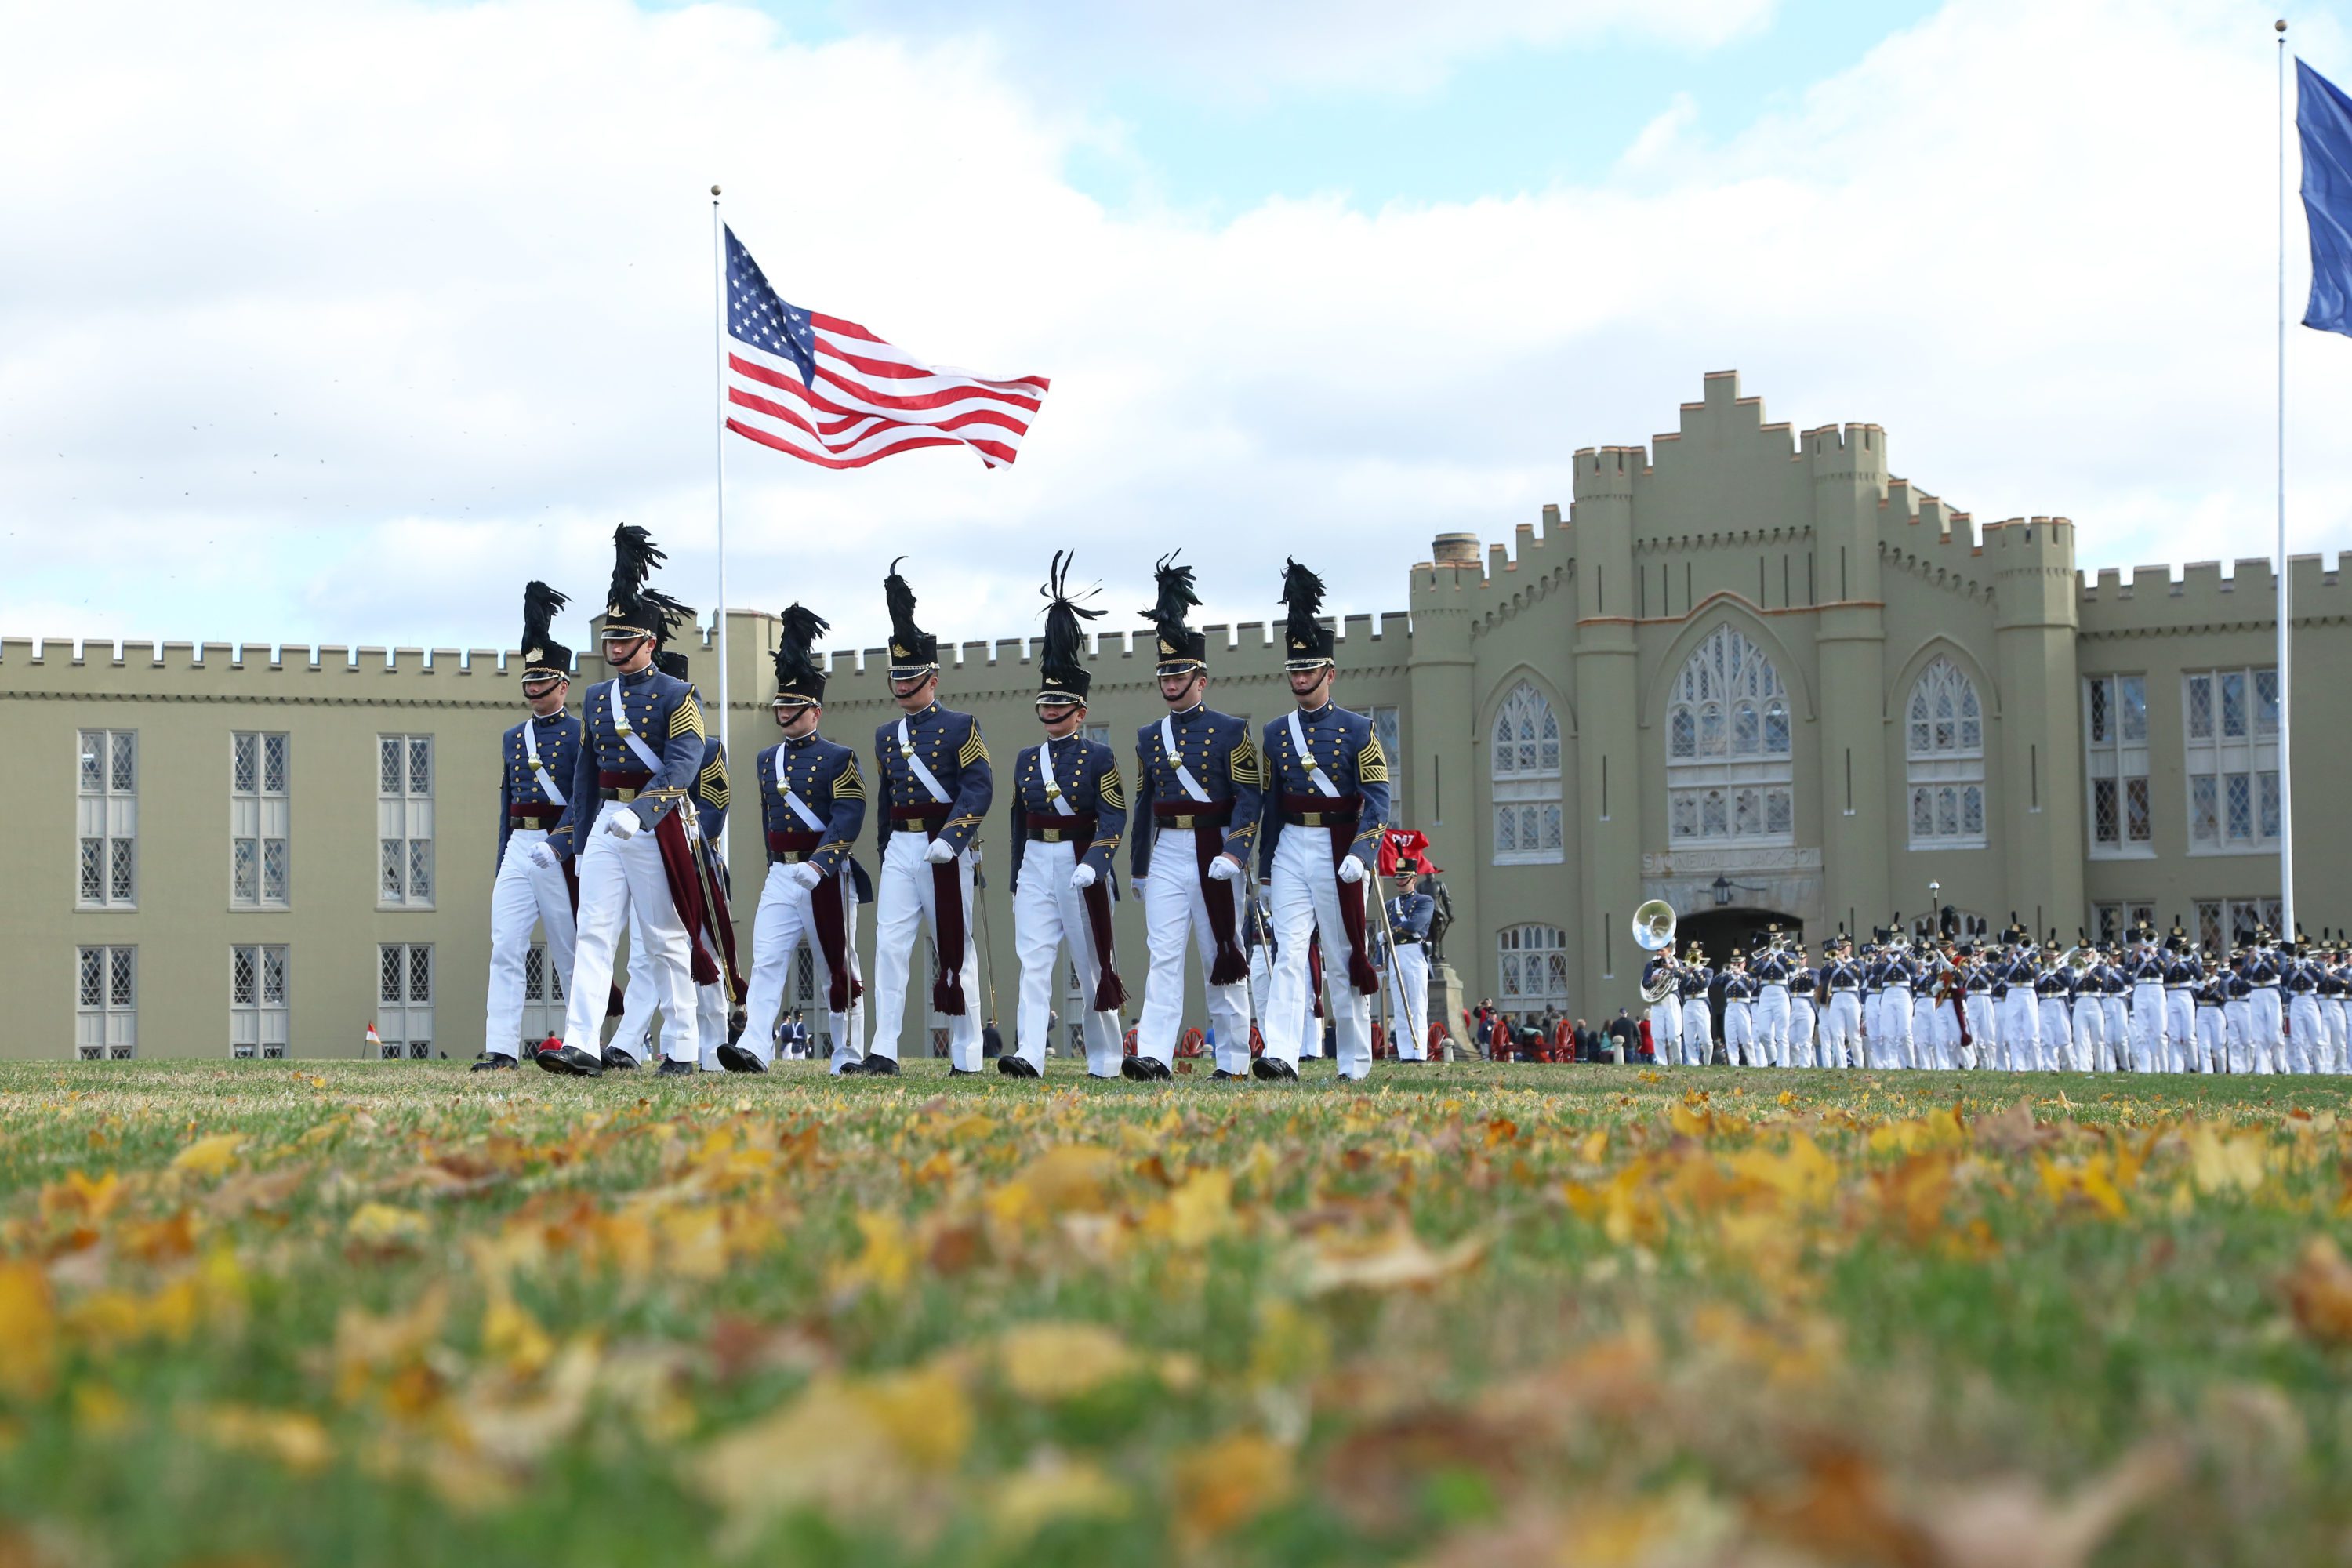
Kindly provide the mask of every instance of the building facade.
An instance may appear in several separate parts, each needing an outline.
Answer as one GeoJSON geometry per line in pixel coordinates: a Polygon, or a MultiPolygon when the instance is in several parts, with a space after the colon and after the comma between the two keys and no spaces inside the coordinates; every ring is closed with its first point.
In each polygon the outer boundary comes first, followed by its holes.
{"type": "MultiPolygon", "coordinates": [[[[2274,574],[2266,560],[2078,574],[2068,521],[2023,518],[1981,527],[1891,470],[1879,427],[1773,425],[1725,372],[1652,445],[1578,451],[1572,504],[1497,542],[1444,533],[1409,574],[1408,611],[1340,621],[1339,700],[1372,713],[1395,762],[1398,820],[1429,833],[1457,915],[1444,949],[1465,994],[1517,1013],[1611,1014],[1634,998],[1641,956],[1627,930],[1636,905],[1665,898],[1692,936],[1721,948],[1769,919],[1813,937],[1920,919],[1934,901],[1969,920],[2099,932],[2143,917],[2217,941],[2278,917],[2280,789],[2274,574]]],[[[480,1049],[500,733],[520,715],[519,669],[491,652],[37,643],[0,640],[0,698],[14,721],[0,778],[16,812],[0,862],[14,896],[0,917],[0,1057],[375,1054],[471,1056],[480,1049]]],[[[2352,747],[2352,638],[2337,569],[2293,561],[2297,916],[2308,930],[2352,921],[2332,784],[2352,747]]],[[[1035,645],[1018,639],[943,646],[942,701],[977,712],[1001,766],[1034,737],[1035,645]]],[[[1098,638],[1088,722],[1124,756],[1160,710],[1148,630],[1098,638]]],[[[1273,626],[1211,627],[1212,704],[1265,723],[1288,706],[1273,626]]],[[[773,731],[766,705],[774,618],[736,610],[724,618],[736,701],[726,723],[739,790],[773,731]]],[[[893,709],[879,649],[833,654],[824,731],[866,751],[893,709]]],[[[982,973],[1007,1029],[1017,984],[1001,815],[983,840],[982,973]]],[[[731,864],[739,889],[758,887],[763,853],[740,795],[731,864]]],[[[526,1032],[561,1023],[561,978],[533,963],[526,1032]]],[[[1114,921],[1120,966],[1139,994],[1143,922],[1130,896],[1114,921]]],[[[706,697],[717,688],[709,632],[690,654],[706,697]]],[[[908,1029],[923,1028],[929,976],[918,965],[908,1029]]]]}

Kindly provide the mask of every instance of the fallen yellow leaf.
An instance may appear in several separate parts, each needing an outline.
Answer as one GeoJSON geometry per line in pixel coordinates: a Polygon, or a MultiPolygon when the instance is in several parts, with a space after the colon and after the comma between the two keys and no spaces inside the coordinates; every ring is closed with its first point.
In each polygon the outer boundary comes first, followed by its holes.
{"type": "Polygon", "coordinates": [[[1195,1544],[1223,1535],[1288,1499],[1296,1486],[1291,1451],[1260,1433],[1236,1432],[1177,1454],[1171,1468],[1177,1530],[1195,1544]]]}
{"type": "Polygon", "coordinates": [[[189,1172],[200,1176],[217,1175],[226,1169],[247,1142],[246,1135],[235,1131],[209,1135],[184,1148],[170,1162],[171,1168],[189,1172]]]}
{"type": "Polygon", "coordinates": [[[1139,1360],[1114,1332],[1096,1323],[1045,1322],[1022,1325],[1007,1331],[998,1342],[998,1363],[1008,1386],[1023,1398],[1038,1401],[1058,1401],[1076,1397],[1139,1369],[1139,1360]]]}
{"type": "Polygon", "coordinates": [[[373,1202],[363,1204],[352,1215],[345,1230],[347,1241],[370,1250],[387,1251],[416,1246],[426,1240],[430,1228],[425,1216],[418,1212],[373,1202]]]}
{"type": "Polygon", "coordinates": [[[19,1259],[0,1263],[0,1392],[23,1399],[45,1396],[54,1385],[58,1348],[58,1326],[51,1288],[43,1269],[30,1261],[19,1259]]]}

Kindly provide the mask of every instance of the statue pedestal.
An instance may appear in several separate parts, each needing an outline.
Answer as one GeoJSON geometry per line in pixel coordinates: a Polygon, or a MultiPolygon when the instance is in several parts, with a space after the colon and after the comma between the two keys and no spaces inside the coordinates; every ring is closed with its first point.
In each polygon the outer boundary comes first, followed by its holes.
{"type": "Polygon", "coordinates": [[[1427,1017],[1443,1025],[1447,1037],[1444,1059],[1453,1060],[1478,1055],[1475,1047],[1463,1038],[1464,994],[1459,976],[1450,963],[1442,960],[1430,966],[1428,984],[1427,1017]]]}

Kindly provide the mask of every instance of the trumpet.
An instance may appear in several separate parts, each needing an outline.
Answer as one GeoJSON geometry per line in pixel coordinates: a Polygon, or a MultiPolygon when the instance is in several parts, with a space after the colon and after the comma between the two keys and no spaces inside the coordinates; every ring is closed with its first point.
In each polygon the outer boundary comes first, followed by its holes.
{"type": "Polygon", "coordinates": [[[1664,952],[1668,956],[1641,989],[1644,1003],[1654,1006],[1676,990],[1675,966],[1671,953],[1678,921],[1671,905],[1663,900],[1653,900],[1641,904],[1632,918],[1632,934],[1638,946],[1648,952],[1664,952]]]}

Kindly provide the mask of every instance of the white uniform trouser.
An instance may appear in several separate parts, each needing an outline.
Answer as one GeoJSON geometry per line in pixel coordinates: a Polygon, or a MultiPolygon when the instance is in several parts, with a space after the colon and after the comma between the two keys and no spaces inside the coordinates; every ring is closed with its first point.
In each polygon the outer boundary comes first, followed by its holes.
{"type": "Polygon", "coordinates": [[[2339,1074],[2352,1070],[2352,1058],[2347,1058],[2347,1019],[2344,1003],[2341,997],[2322,997],[2321,1002],[2323,1018],[2327,1026],[2330,1056],[2329,1065],[2325,1070],[2339,1074]]]}
{"type": "MultiPolygon", "coordinates": [[[[1027,844],[1013,899],[1014,935],[1022,972],[1016,1026],[1016,1054],[1042,1073],[1054,1018],[1054,994],[1065,948],[1078,976],[1081,997],[1091,999],[1100,972],[1083,892],[1070,884],[1077,862],[1076,844],[1036,841],[1027,844]]],[[[1118,1012],[1085,1009],[1080,1019],[1089,1075],[1104,1079],[1119,1077],[1123,1047],[1118,1012]]]]}
{"type": "Polygon", "coordinates": [[[1732,1066],[1760,1066],[1758,1044],[1754,1028],[1753,1004],[1745,1000],[1726,1000],[1724,1013],[1724,1043],[1727,1060],[1732,1066]]]}
{"type": "Polygon", "coordinates": [[[1883,988],[1864,991],[1859,1000],[1858,1037],[1854,1053],[1856,1066],[1874,1066],[1878,1064],[1879,1043],[1885,1033],[1882,1014],[1884,1000],[1883,988]]]}
{"type": "MultiPolygon", "coordinates": [[[[746,1026],[740,1044],[765,1062],[770,1060],[775,1022],[794,970],[796,955],[804,940],[811,952],[814,981],[819,997],[829,1000],[833,975],[815,931],[810,893],[793,880],[787,865],[770,864],[755,913],[751,948],[752,970],[748,981],[746,1026]]],[[[833,1071],[858,1058],[862,1003],[854,999],[845,1012],[828,1012],[828,1026],[833,1042],[833,1071]]],[[[856,971],[857,904],[845,860],[839,878],[844,905],[847,957],[854,977],[856,971]]]]}
{"type": "Polygon", "coordinates": [[[2041,1051],[2038,999],[2031,985],[2011,984],[2002,1004],[1999,1024],[2000,1037],[2008,1066],[2013,1071],[2039,1070],[2041,1051]]]}
{"type": "Polygon", "coordinates": [[[2284,1055],[2283,1039],[2284,1006],[2280,987],[2273,985],[2256,987],[2249,999],[2250,1021],[2252,1047],[2258,1058],[2257,1072],[2284,1072],[2289,1070],[2284,1055]]]}
{"type": "Polygon", "coordinates": [[[1348,974],[1349,946],[1341,921],[1341,895],[1362,900],[1366,882],[1342,888],[1334,878],[1330,835],[1342,829],[1284,824],[1276,848],[1268,891],[1279,949],[1262,1030],[1267,1057],[1296,1068],[1302,1048],[1301,1028],[1309,991],[1307,960],[1310,937],[1320,929],[1326,1008],[1334,1016],[1336,1064],[1340,1076],[1360,1080],[1370,1074],[1369,998],[1354,990],[1348,974]]]}
{"type": "Polygon", "coordinates": [[[1872,1053],[1879,1066],[1889,1068],[1915,1068],[1919,1065],[1916,1058],[1913,1033],[1913,999],[1909,986],[1891,986],[1885,992],[1880,1009],[1882,1030],[1879,1042],[1872,1053]]]}
{"type": "Polygon", "coordinates": [[[2105,1041],[2109,1058],[2116,1070],[2128,1070],[2130,1018],[2126,998],[2121,994],[2105,994],[2099,999],[2103,1016],[2105,1041]]]}
{"type": "Polygon", "coordinates": [[[513,1058],[519,1053],[525,994],[526,962],[534,925],[544,932],[547,974],[570,981],[574,960],[575,927],[568,886],[562,866],[542,868],[530,862],[530,850],[548,838],[542,828],[517,828],[511,831],[495,879],[491,902],[491,944],[484,1051],[513,1058]]]}
{"type": "Polygon", "coordinates": [[[1820,1005],[1818,1021],[1820,1035],[1818,1056],[1822,1067],[1835,1068],[1860,1066],[1860,998],[1851,991],[1830,994],[1820,1005]]]}
{"type": "MultiPolygon", "coordinates": [[[[1215,940],[1200,879],[1194,833],[1219,829],[1157,828],[1149,871],[1138,886],[1144,908],[1150,965],[1136,1029],[1138,1055],[1172,1065],[1182,1022],[1185,995],[1185,960],[1188,937],[1201,963],[1209,1018],[1216,1037],[1215,1066],[1230,1073],[1246,1073],[1250,1067],[1250,1024],[1253,1012],[1263,1020],[1271,1005],[1276,965],[1265,958],[1263,945],[1251,951],[1254,975],[1263,965],[1265,991],[1253,1008],[1253,985],[1245,981],[1220,986],[1206,982],[1215,956],[1215,940]]],[[[1238,940],[1246,941],[1252,895],[1246,875],[1227,885],[1234,889],[1238,940]]],[[[1299,950],[1303,968],[1305,937],[1299,950]]]]}
{"type": "Polygon", "coordinates": [[[2130,1000],[2131,1012],[2130,1040],[2134,1070],[2146,1073],[2163,1069],[2165,1014],[2162,986],[2154,981],[2138,981],[2133,984],[2130,1000]]]}
{"type": "Polygon", "coordinates": [[[2084,994],[2075,998],[2072,1014],[2076,1061],[2081,1069],[2094,1072],[2106,1070],[2110,1065],[2105,1054],[2105,1014],[2100,997],[2084,994]]]}
{"type": "Polygon", "coordinates": [[[2287,1001],[2289,1029],[2284,1051],[2292,1071],[2314,1074],[2327,1069],[2326,1034],[2319,1000],[2315,994],[2303,994],[2290,996],[2287,1001]]]}
{"type": "Polygon", "coordinates": [[[628,921],[629,953],[626,966],[627,983],[623,1000],[623,1010],[611,1035],[610,1044],[642,1064],[647,1053],[648,1036],[659,1009],[659,987],[646,942],[634,912],[628,921]]]}
{"type": "Polygon", "coordinates": [[[646,949],[649,994],[663,1014],[663,1050],[667,1058],[692,1063],[698,1058],[694,987],[689,971],[689,940],[674,903],[654,831],[645,828],[625,843],[604,830],[604,824],[627,805],[604,801],[578,856],[579,903],[574,965],[567,1005],[564,1043],[592,1056],[602,1055],[601,1027],[612,982],[615,944],[625,924],[632,930],[632,945],[646,949]]]}
{"type": "Polygon", "coordinates": [[[2193,1009],[2200,1051],[2204,1064],[2200,1070],[2217,1073],[2229,1070],[2227,1032],[2222,1008],[2217,1005],[2198,1005],[2193,1009]]]}
{"type": "MultiPolygon", "coordinates": [[[[876,880],[877,932],[873,1037],[869,1050],[895,1061],[898,1058],[908,979],[919,930],[928,927],[936,942],[938,929],[933,868],[925,857],[929,842],[919,826],[894,829],[876,880]]],[[[967,851],[954,861],[966,936],[962,953],[939,953],[941,969],[960,966],[965,1012],[947,1019],[952,1066],[970,1072],[981,1069],[982,1012],[986,1001],[979,979],[972,915],[973,862],[967,851]]]]}
{"type": "Polygon", "coordinates": [[[1705,1066],[1710,1064],[1713,1053],[1712,1019],[1706,997],[1702,994],[1683,1000],[1680,1040],[1685,1066],[1705,1066]]]}
{"type": "Polygon", "coordinates": [[[1973,1064],[1973,1052],[1963,1047],[1960,1038],[1960,1003],[1956,997],[1937,1000],[1934,1006],[1935,1038],[1941,1065],[1954,1068],[1966,1068],[1973,1064]]]}
{"type": "Polygon", "coordinates": [[[1681,1007],[1677,998],[1671,994],[1651,1005],[1648,1015],[1654,1058],[1657,1065],[1670,1065],[1680,1061],[1681,1007]]]}
{"type": "Polygon", "coordinates": [[[1770,1066],[1783,1068],[1789,1066],[1790,993],[1785,984],[1772,983],[1763,985],[1755,1007],[1755,1021],[1762,1059],[1770,1066]]]}
{"type": "Polygon", "coordinates": [[[2038,998],[2039,1019],[2037,1058],[2040,1071],[2063,1070],[2073,1065],[2073,1037],[2067,1005],[2063,995],[2051,994],[2038,998]]]}
{"type": "Polygon", "coordinates": [[[1970,992],[1964,994],[1967,1025],[1978,1068],[1991,1069],[2005,1065],[2000,1050],[1994,1004],[1989,992],[1970,992]]]}
{"type": "Polygon", "coordinates": [[[2168,986],[2165,993],[2167,1051],[2168,1069],[2176,1072],[2194,1070],[2195,1039],[2194,1002],[2191,988],[2168,986]]]}
{"type": "Polygon", "coordinates": [[[2222,1008],[2230,1069],[2234,1074],[2243,1074],[2257,1070],[2253,1047],[2253,1026],[2250,1004],[2244,998],[2233,998],[2225,1002],[2222,1008]]]}
{"type": "Polygon", "coordinates": [[[1789,1041],[1789,1062],[1791,1067],[1810,1068],[1817,1065],[1815,1058],[1817,1013],[1813,999],[1808,994],[1791,993],[1790,1007],[1789,1041]]]}
{"type": "Polygon", "coordinates": [[[1428,1059],[1427,984],[1428,964],[1426,946],[1417,942],[1397,943],[1392,950],[1391,996],[1395,1053],[1399,1060],[1418,1061],[1428,1059]]]}
{"type": "Polygon", "coordinates": [[[1912,1011],[1912,1041],[1914,1059],[1922,1068],[1948,1068],[1950,1063],[1938,1035],[1936,1005],[1931,995],[1923,991],[1915,995],[1912,1011]]]}

